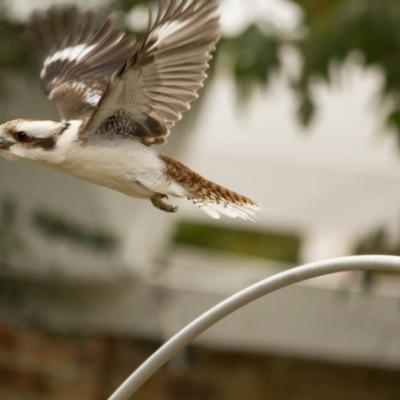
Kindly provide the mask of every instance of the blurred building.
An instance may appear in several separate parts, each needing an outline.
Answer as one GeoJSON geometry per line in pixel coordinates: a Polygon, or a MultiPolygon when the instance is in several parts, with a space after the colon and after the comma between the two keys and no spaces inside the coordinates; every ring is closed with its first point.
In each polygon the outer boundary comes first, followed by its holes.
{"type": "MultiPolygon", "coordinates": [[[[319,88],[323,107],[311,132],[301,132],[292,113],[293,101],[282,79],[277,79],[271,91],[242,106],[235,102],[232,82],[225,80],[216,81],[206,94],[204,102],[196,106],[174,133],[168,153],[173,154],[209,178],[258,200],[265,207],[257,224],[225,218],[214,222],[192,205],[173,199],[181,208],[176,215],[167,215],[153,208],[149,202],[132,199],[37,166],[0,160],[1,172],[0,198],[3,202],[3,225],[6,220],[7,205],[13,209],[13,223],[2,234],[14,234],[13,244],[3,256],[3,286],[14,288],[12,294],[5,291],[0,311],[15,323],[31,321],[52,330],[70,332],[97,332],[108,335],[164,340],[209,308],[240,289],[277,271],[294,265],[215,252],[205,249],[174,244],[172,239],[178,223],[182,220],[234,229],[295,235],[301,242],[299,258],[302,262],[351,254],[357,241],[370,230],[384,223],[391,223],[400,203],[400,190],[397,186],[397,152],[390,138],[379,133],[379,119],[371,105],[371,96],[379,82],[375,74],[366,74],[350,66],[342,75],[346,82],[345,89],[319,88]],[[79,228],[94,240],[80,242],[79,228]]],[[[230,352],[245,351],[254,354],[275,354],[398,369],[400,364],[400,338],[397,334],[398,320],[397,278],[384,279],[367,295],[360,293],[356,275],[330,277],[298,285],[263,299],[236,313],[205,333],[196,341],[199,345],[230,352]]],[[[4,120],[19,116],[42,117],[51,112],[47,103],[42,101],[36,85],[19,77],[10,77],[13,95],[2,110],[4,120]]]]}
{"type": "MultiPolygon", "coordinates": [[[[372,71],[367,72],[350,63],[345,69],[337,72],[341,87],[328,88],[317,84],[315,93],[321,106],[318,117],[309,131],[300,129],[294,113],[295,103],[284,72],[277,76],[268,92],[259,94],[247,103],[237,102],[233,82],[226,78],[217,79],[203,94],[203,98],[174,130],[165,152],[178,158],[206,177],[260,202],[264,208],[257,224],[225,218],[215,222],[188,202],[169,199],[180,206],[178,214],[168,215],[157,210],[147,201],[133,199],[38,166],[0,160],[0,203],[2,207],[0,230],[0,319],[5,322],[0,326],[0,387],[16,379],[16,385],[37,390],[31,397],[13,397],[12,391],[5,390],[6,399],[47,398],[46,384],[30,375],[11,378],[9,366],[29,370],[49,350],[48,365],[43,360],[43,370],[50,371],[53,364],[66,373],[59,387],[76,382],[77,396],[98,399],[153,350],[151,342],[161,343],[203,312],[237,291],[280,270],[296,266],[295,262],[218,252],[194,244],[184,245],[173,240],[182,222],[247,232],[268,233],[297,238],[300,245],[296,262],[301,263],[352,254],[358,242],[371,231],[384,226],[397,235],[400,200],[398,149],[392,136],[381,126],[378,105],[372,102],[380,84],[379,73],[372,71]],[[24,327],[28,324],[53,332],[88,334],[91,339],[81,345],[73,339],[43,336],[24,327]],[[111,376],[119,360],[123,360],[122,372],[111,376]],[[78,381],[86,373],[94,379],[78,381]],[[63,363],[63,356],[72,363],[63,363]],[[129,340],[139,343],[135,348],[129,340]]],[[[236,362],[256,371],[260,357],[271,357],[263,363],[265,380],[271,383],[270,388],[249,385],[241,398],[261,400],[279,378],[276,370],[301,370],[304,377],[308,367],[311,375],[324,370],[338,384],[346,373],[362,388],[372,375],[376,380],[375,391],[353,392],[353,396],[331,397],[338,399],[392,399],[400,390],[400,344],[397,276],[379,276],[368,294],[363,293],[360,274],[342,274],[300,284],[260,300],[231,316],[202,335],[195,343],[195,349],[186,351],[170,365],[169,374],[156,377],[162,383],[172,378],[171,398],[223,399],[220,392],[214,392],[194,376],[184,379],[198,359],[231,365],[236,362]],[[302,360],[318,360],[306,368],[302,360]],[[213,351],[223,354],[216,362],[213,351]],[[279,363],[277,356],[284,356],[286,361],[279,363]],[[360,367],[349,373],[349,365],[360,367]],[[379,397],[386,386],[388,393],[379,397]]],[[[11,74],[6,81],[9,94],[0,111],[2,120],[20,117],[57,118],[32,79],[11,74]]],[[[306,392],[294,398],[295,386],[275,393],[281,399],[324,398],[322,384],[313,396],[306,392]]],[[[289,69],[296,59],[289,48],[284,56],[289,69]]],[[[239,367],[225,373],[226,383],[239,367]]],[[[144,388],[142,399],[149,398],[152,390],[144,388]]]]}

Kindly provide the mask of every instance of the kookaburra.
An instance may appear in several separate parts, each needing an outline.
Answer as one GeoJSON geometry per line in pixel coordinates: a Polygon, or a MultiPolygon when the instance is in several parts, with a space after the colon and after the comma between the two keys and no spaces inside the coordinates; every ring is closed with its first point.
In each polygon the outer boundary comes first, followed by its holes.
{"type": "Polygon", "coordinates": [[[219,18],[215,1],[160,0],[158,12],[143,42],[139,42],[115,27],[113,16],[109,16],[99,29],[95,29],[94,13],[88,10],[81,19],[76,9],[70,9],[66,24],[54,9],[49,10],[45,18],[34,13],[32,27],[26,36],[42,65],[40,76],[43,88],[48,98],[55,103],[60,115],[61,121],[18,119],[0,125],[0,154],[8,160],[24,160],[44,165],[93,183],[121,192],[132,197],[150,199],[155,207],[171,213],[178,209],[162,201],[169,196],[187,198],[212,217],[218,219],[221,213],[234,218],[252,219],[260,207],[257,203],[207,180],[181,163],[155,150],[152,145],[165,143],[171,129],[189,107],[190,102],[198,97],[197,92],[203,85],[210,56],[219,38],[219,18]]]}

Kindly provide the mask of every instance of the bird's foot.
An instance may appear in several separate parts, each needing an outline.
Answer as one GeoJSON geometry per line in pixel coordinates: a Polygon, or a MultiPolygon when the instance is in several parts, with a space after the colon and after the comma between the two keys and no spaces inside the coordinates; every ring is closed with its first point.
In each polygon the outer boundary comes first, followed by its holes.
{"type": "Polygon", "coordinates": [[[176,207],[175,207],[168,204],[163,201],[163,199],[168,199],[168,196],[162,194],[158,194],[151,198],[151,201],[154,207],[155,207],[166,212],[173,213],[177,211],[178,209],[177,205],[176,207]]]}

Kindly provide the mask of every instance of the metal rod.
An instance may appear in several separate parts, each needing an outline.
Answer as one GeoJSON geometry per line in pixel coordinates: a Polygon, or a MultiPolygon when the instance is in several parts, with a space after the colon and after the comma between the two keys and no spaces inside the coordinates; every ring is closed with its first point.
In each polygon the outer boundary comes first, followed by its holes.
{"type": "Polygon", "coordinates": [[[203,332],[210,327],[227,316],[244,306],[261,297],[285,287],[308,279],[339,272],[352,271],[363,271],[372,270],[400,272],[400,257],[388,256],[355,256],[326,260],[309,264],[282,272],[252,285],[223,301],[199,317],[176,334],[161,347],[138,368],[127,379],[107,400],[128,400],[139,388],[147,380],[179,351],[203,332]]]}

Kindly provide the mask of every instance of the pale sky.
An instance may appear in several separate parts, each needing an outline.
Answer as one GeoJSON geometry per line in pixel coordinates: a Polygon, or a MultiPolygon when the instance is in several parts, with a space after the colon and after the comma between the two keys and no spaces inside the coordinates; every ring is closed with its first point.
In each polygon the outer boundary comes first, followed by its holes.
{"type": "Polygon", "coordinates": [[[233,36],[241,33],[251,23],[256,21],[262,24],[266,23],[283,33],[289,33],[297,28],[301,22],[302,12],[300,8],[288,0],[222,0],[220,8],[222,27],[222,31],[224,35],[233,36]]]}

